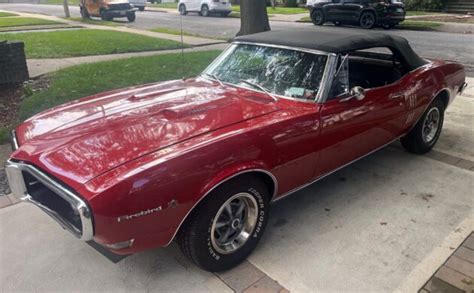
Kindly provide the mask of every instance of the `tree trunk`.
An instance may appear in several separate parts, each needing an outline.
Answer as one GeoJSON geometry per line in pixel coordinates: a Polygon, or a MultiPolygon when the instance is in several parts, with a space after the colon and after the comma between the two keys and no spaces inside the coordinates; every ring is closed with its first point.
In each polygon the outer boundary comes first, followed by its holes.
{"type": "Polygon", "coordinates": [[[65,16],[67,18],[71,17],[70,16],[68,1],[69,0],[63,0],[63,4],[65,16]]]}
{"type": "Polygon", "coordinates": [[[275,6],[275,0],[271,0],[271,6],[274,10],[275,6]]]}
{"type": "Polygon", "coordinates": [[[269,31],[270,27],[267,13],[266,8],[266,0],[241,0],[240,8],[241,27],[238,36],[252,34],[260,32],[269,31]]]}

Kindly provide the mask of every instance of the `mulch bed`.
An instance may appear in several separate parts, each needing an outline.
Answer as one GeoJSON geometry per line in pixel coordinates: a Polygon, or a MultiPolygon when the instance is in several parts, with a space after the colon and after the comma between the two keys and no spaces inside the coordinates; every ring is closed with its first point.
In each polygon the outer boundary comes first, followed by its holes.
{"type": "Polygon", "coordinates": [[[0,85],[0,127],[4,127],[9,128],[15,126],[18,122],[18,113],[22,100],[29,95],[33,94],[35,92],[43,90],[48,88],[50,80],[47,76],[42,76],[42,77],[24,82],[23,84],[9,85],[0,85]]]}
{"type": "Polygon", "coordinates": [[[16,120],[21,101],[24,95],[23,85],[2,85],[0,88],[0,127],[10,127],[16,120]]]}

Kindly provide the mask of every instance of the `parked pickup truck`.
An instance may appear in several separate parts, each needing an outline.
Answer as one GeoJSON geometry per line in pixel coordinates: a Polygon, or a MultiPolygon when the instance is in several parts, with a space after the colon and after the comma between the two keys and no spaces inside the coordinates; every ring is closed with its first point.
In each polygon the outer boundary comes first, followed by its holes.
{"type": "Polygon", "coordinates": [[[81,14],[83,18],[88,18],[91,16],[101,17],[103,21],[104,20],[110,21],[114,18],[121,17],[125,17],[131,22],[135,21],[136,16],[135,13],[137,9],[127,0],[81,0],[79,5],[81,14]]]}

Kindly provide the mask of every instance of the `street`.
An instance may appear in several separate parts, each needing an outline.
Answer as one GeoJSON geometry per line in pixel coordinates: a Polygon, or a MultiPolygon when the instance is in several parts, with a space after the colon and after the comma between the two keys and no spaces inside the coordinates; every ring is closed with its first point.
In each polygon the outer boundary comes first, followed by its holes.
{"type": "MultiPolygon", "coordinates": [[[[427,58],[450,60],[456,61],[462,64],[466,67],[467,76],[474,77],[474,36],[471,34],[458,34],[439,32],[425,32],[395,29],[391,30],[376,29],[368,31],[355,27],[337,27],[329,25],[316,27],[310,23],[283,22],[271,21],[271,26],[273,30],[286,30],[290,31],[307,30],[322,30],[326,31],[349,30],[359,33],[367,33],[380,32],[399,35],[406,38],[412,46],[422,57],[427,58]]],[[[231,38],[238,32],[240,25],[240,19],[236,18],[208,17],[202,17],[192,13],[182,17],[183,30],[187,32],[209,37],[222,38],[231,38]]],[[[159,27],[171,28],[175,30],[180,30],[181,25],[179,15],[172,13],[144,11],[137,14],[137,20],[133,23],[123,22],[128,26],[141,29],[151,29],[159,27]]],[[[0,9],[22,12],[47,14],[61,17],[64,16],[63,7],[58,5],[18,4],[0,4],[0,9]]],[[[72,17],[78,17],[80,16],[78,7],[70,7],[72,17]]]]}

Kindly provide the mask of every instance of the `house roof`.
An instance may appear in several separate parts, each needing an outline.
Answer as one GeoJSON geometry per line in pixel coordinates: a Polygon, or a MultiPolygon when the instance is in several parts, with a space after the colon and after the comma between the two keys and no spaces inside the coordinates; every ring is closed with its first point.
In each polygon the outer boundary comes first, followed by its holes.
{"type": "Polygon", "coordinates": [[[303,30],[299,31],[271,31],[237,37],[232,41],[237,42],[257,43],[291,47],[315,50],[338,54],[358,50],[380,47],[388,47],[398,58],[412,69],[417,68],[427,63],[427,61],[418,56],[412,49],[406,39],[398,36],[375,32],[355,33],[351,30],[332,32],[323,32],[315,30],[303,30]]]}

